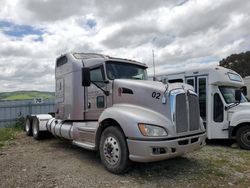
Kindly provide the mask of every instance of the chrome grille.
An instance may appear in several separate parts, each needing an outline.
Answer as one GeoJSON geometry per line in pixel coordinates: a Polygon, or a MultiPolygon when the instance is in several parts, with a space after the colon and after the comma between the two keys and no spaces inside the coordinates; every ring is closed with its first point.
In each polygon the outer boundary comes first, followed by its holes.
{"type": "Polygon", "coordinates": [[[188,130],[188,117],[187,115],[188,113],[186,105],[186,95],[184,94],[180,94],[176,96],[176,129],[177,133],[187,132],[188,130]]]}
{"type": "Polygon", "coordinates": [[[192,109],[189,112],[189,119],[190,131],[198,130],[200,125],[200,115],[199,104],[198,97],[194,95],[190,94],[188,97],[189,101],[189,109],[192,109]]]}
{"type": "Polygon", "coordinates": [[[200,119],[199,104],[198,97],[194,94],[188,92],[188,94],[184,93],[184,90],[183,92],[179,92],[175,94],[175,112],[173,113],[175,117],[173,118],[175,126],[176,126],[176,132],[179,133],[185,133],[185,132],[198,130],[200,126],[200,119]]]}

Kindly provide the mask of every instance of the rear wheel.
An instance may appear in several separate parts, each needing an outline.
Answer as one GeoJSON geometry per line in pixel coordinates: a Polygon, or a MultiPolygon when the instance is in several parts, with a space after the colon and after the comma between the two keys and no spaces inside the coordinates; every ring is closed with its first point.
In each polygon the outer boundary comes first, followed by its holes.
{"type": "Polygon", "coordinates": [[[111,172],[117,174],[126,173],[124,172],[128,171],[130,165],[129,154],[125,137],[123,133],[118,127],[113,127],[113,126],[105,129],[102,134],[101,137],[99,148],[101,160],[106,169],[111,172]]]}
{"type": "Polygon", "coordinates": [[[34,139],[39,140],[41,139],[42,135],[42,133],[39,129],[39,122],[37,118],[36,117],[33,121],[32,131],[33,137],[34,139]]]}
{"type": "Polygon", "coordinates": [[[30,118],[26,118],[25,125],[25,131],[27,136],[32,136],[32,125],[31,124],[32,120],[30,118]]]}
{"type": "Polygon", "coordinates": [[[239,128],[237,132],[236,137],[238,143],[241,148],[245,149],[250,150],[250,126],[245,126],[240,128],[239,128]]]}

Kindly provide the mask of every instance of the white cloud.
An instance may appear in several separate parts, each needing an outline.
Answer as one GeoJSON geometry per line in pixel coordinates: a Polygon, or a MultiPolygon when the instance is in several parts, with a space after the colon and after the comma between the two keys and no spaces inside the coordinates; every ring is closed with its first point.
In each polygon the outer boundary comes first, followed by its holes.
{"type": "MultiPolygon", "coordinates": [[[[11,0],[13,1],[4,0],[0,1],[0,63],[1,79],[0,91],[37,89],[42,90],[54,90],[54,62],[57,56],[67,51],[96,52],[118,57],[134,59],[143,62],[152,67],[152,49],[155,51],[156,71],[169,70],[170,72],[175,69],[213,65],[230,54],[250,50],[249,38],[250,20],[250,2],[240,0],[236,1],[232,0],[206,0],[202,1],[192,0],[167,1],[163,0],[155,1],[148,0],[126,1],[119,0],[103,1],[97,0],[93,1],[77,0],[73,1],[61,0],[11,0]],[[20,34],[22,30],[26,31],[25,35],[20,34]],[[19,27],[20,32],[16,32],[19,27]]],[[[152,73],[151,67],[148,71],[152,73]]]]}

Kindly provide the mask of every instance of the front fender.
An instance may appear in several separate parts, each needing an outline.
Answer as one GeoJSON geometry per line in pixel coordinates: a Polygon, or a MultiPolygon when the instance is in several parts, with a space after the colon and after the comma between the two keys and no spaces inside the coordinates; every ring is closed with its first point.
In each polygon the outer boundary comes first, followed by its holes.
{"type": "Polygon", "coordinates": [[[144,123],[148,124],[157,125],[163,127],[167,130],[168,134],[168,136],[174,135],[174,127],[171,121],[167,118],[161,114],[150,109],[135,105],[129,104],[116,104],[111,107],[106,109],[105,109],[99,118],[99,125],[103,121],[107,119],[112,119],[118,122],[122,129],[126,137],[131,138],[142,138],[144,137],[141,133],[138,127],[138,123],[144,123]]]}
{"type": "Polygon", "coordinates": [[[233,114],[231,119],[230,122],[230,126],[233,126],[234,127],[238,125],[243,123],[247,123],[250,122],[250,110],[240,110],[242,111],[238,111],[233,114]]]}

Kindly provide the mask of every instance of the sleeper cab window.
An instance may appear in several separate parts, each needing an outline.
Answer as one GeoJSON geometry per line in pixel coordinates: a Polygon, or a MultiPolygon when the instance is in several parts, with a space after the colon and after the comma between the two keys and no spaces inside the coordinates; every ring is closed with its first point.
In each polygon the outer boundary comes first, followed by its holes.
{"type": "Polygon", "coordinates": [[[58,58],[56,62],[56,66],[59,67],[67,63],[67,61],[68,61],[66,56],[61,56],[63,57],[58,58]]]}

